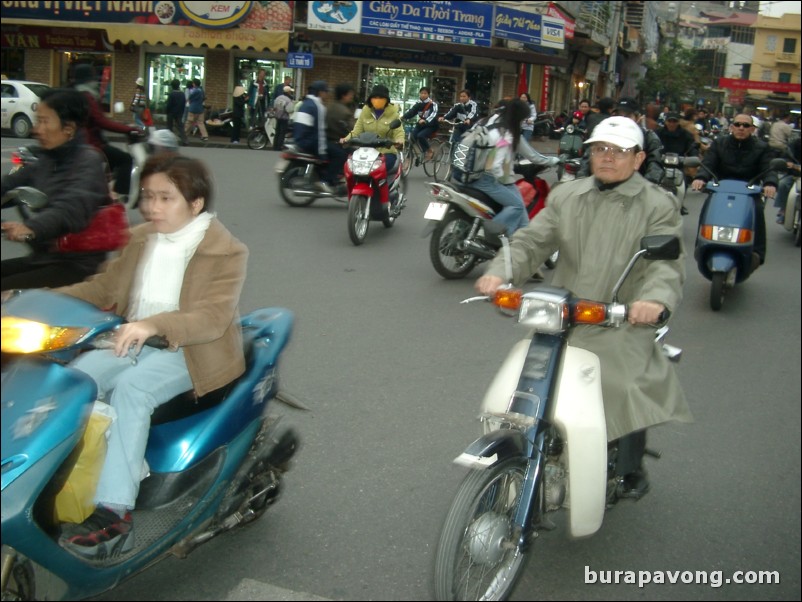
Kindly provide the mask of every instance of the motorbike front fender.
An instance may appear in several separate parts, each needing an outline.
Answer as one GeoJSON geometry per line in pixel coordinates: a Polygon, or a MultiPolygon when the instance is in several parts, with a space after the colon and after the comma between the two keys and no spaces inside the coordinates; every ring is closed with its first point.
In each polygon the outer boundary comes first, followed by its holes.
{"type": "Polygon", "coordinates": [[[717,252],[712,252],[708,255],[706,264],[708,269],[711,273],[721,272],[722,273],[728,273],[732,270],[738,268],[738,263],[732,253],[719,251],[717,252]]]}
{"type": "Polygon", "coordinates": [[[454,463],[468,468],[479,469],[485,469],[511,458],[525,456],[526,443],[523,433],[515,429],[506,429],[490,432],[472,442],[461,455],[454,459],[454,463]]]}
{"type": "Polygon", "coordinates": [[[361,181],[357,181],[354,185],[349,194],[349,198],[350,198],[356,195],[366,196],[369,200],[373,195],[373,190],[369,182],[361,181]]]}

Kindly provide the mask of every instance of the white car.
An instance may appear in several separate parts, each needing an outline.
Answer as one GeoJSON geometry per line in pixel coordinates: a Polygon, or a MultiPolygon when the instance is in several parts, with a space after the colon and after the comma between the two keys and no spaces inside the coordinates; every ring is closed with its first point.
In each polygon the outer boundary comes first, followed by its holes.
{"type": "Polygon", "coordinates": [[[35,82],[16,80],[1,80],[2,113],[0,127],[13,130],[14,135],[21,138],[29,138],[35,119],[35,112],[41,94],[51,87],[46,84],[35,82]]]}

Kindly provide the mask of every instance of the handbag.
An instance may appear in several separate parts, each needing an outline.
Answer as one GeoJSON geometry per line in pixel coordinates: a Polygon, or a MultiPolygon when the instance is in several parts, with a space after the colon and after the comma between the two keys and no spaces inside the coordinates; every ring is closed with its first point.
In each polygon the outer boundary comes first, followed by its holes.
{"type": "Polygon", "coordinates": [[[145,126],[153,126],[154,124],[151,112],[149,107],[145,107],[142,112],[141,117],[140,117],[145,126]]]}
{"type": "Polygon", "coordinates": [[[67,234],[58,238],[56,244],[57,251],[62,253],[83,252],[108,252],[118,250],[127,243],[130,235],[125,206],[121,203],[116,202],[100,207],[85,230],[80,232],[67,234]]]}

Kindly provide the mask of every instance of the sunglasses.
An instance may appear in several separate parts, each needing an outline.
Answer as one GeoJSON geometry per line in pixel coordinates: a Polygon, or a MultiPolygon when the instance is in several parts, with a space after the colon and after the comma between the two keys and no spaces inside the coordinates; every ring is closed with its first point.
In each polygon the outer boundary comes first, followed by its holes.
{"type": "Polygon", "coordinates": [[[753,123],[738,122],[734,122],[730,125],[732,125],[732,127],[747,128],[753,127],[753,123]]]}

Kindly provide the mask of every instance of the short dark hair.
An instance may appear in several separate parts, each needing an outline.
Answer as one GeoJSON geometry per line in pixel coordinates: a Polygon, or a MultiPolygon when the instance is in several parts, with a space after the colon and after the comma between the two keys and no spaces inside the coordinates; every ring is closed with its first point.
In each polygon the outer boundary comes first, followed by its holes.
{"type": "Polygon", "coordinates": [[[430,94],[431,93],[429,88],[427,87],[421,87],[419,91],[419,93],[424,92],[424,91],[428,94],[430,94]]]}
{"type": "Polygon", "coordinates": [[[609,113],[616,106],[616,102],[613,98],[609,97],[604,97],[599,99],[598,103],[598,107],[601,113],[609,113]]]}
{"type": "Polygon", "coordinates": [[[171,88],[174,90],[179,90],[180,88],[180,82],[178,79],[174,79],[171,83],[171,88]]]}
{"type": "Polygon", "coordinates": [[[340,83],[335,86],[335,96],[336,100],[340,100],[349,93],[355,90],[354,86],[348,83],[340,83]]]}
{"type": "Polygon", "coordinates": [[[73,123],[77,126],[82,126],[86,123],[89,113],[89,107],[87,99],[83,93],[71,88],[49,88],[40,94],[40,101],[53,110],[57,115],[62,127],[69,123],[73,123]]]}
{"type": "Polygon", "coordinates": [[[466,89],[462,89],[460,92],[461,95],[461,93],[465,93],[470,97],[472,97],[472,94],[470,90],[466,89]]]}
{"type": "Polygon", "coordinates": [[[204,205],[200,212],[211,210],[213,198],[213,185],[210,173],[204,163],[199,160],[174,153],[165,152],[151,157],[145,163],[141,176],[141,181],[154,174],[162,173],[172,182],[185,198],[188,204],[200,198],[204,198],[204,205]]]}

